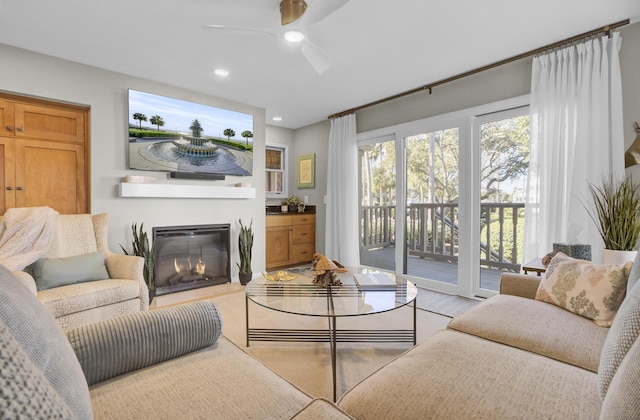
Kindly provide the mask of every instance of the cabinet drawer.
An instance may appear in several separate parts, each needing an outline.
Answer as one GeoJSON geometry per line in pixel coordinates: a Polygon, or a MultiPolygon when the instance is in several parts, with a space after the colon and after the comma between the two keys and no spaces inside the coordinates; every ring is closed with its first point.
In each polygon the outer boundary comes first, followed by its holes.
{"type": "Polygon", "coordinates": [[[293,263],[310,263],[313,259],[313,255],[315,252],[315,243],[307,243],[303,244],[294,244],[292,247],[292,253],[293,263]]]}
{"type": "Polygon", "coordinates": [[[315,230],[313,225],[294,225],[292,228],[292,243],[295,244],[310,243],[315,243],[315,230]]]}
{"type": "Polygon", "coordinates": [[[315,226],[315,215],[313,214],[308,214],[306,215],[299,215],[291,216],[292,218],[292,224],[295,225],[305,225],[309,224],[315,226]]]}
{"type": "Polygon", "coordinates": [[[276,215],[274,216],[266,216],[266,227],[291,226],[292,222],[292,216],[282,215],[276,215]]]}

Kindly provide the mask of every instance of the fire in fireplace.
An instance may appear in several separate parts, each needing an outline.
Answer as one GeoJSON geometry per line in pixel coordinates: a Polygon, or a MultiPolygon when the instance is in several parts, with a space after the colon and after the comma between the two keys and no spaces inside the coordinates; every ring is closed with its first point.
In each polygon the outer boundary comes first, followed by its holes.
{"type": "Polygon", "coordinates": [[[231,281],[230,272],[229,240],[230,224],[154,227],[152,231],[154,251],[154,277],[156,288],[156,295],[160,295],[226,283],[231,281]]]}

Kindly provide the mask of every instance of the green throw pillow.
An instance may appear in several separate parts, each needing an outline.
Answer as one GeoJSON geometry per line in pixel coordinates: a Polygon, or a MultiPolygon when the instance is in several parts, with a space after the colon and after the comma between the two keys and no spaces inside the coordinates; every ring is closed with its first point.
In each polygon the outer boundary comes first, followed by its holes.
{"type": "Polygon", "coordinates": [[[38,290],[44,290],[57,287],[84,282],[91,281],[108,279],[109,276],[104,263],[104,255],[102,251],[93,253],[65,258],[42,258],[36,261],[32,266],[34,276],[38,290]]]}

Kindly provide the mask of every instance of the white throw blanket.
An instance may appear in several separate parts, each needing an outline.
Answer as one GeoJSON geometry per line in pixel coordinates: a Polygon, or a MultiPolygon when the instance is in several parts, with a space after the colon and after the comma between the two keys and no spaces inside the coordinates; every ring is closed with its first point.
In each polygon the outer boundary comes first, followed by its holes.
{"type": "Polygon", "coordinates": [[[0,239],[0,263],[12,271],[20,271],[46,253],[50,246],[54,236],[58,212],[48,207],[26,207],[24,208],[10,208],[4,213],[5,231],[0,239]]]}

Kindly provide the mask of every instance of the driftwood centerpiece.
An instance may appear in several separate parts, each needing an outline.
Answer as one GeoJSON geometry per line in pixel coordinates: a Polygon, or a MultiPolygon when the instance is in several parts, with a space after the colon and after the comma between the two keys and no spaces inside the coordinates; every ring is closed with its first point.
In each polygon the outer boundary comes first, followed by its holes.
{"type": "Polygon", "coordinates": [[[319,288],[325,288],[329,286],[341,286],[342,284],[335,274],[337,272],[347,272],[348,270],[343,267],[338,266],[335,262],[331,260],[327,257],[317,253],[313,257],[315,261],[315,275],[313,282],[319,288]]]}

